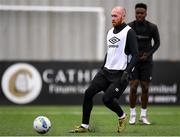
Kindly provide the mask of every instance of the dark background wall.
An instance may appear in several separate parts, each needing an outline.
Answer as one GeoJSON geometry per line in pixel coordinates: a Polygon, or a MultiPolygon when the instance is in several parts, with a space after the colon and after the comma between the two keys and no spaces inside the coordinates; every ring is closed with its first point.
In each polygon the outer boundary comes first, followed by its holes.
{"type": "MultiPolygon", "coordinates": [[[[73,105],[82,104],[83,98],[83,93],[98,70],[102,63],[103,62],[67,62],[45,61],[28,61],[24,62],[4,61],[5,62],[0,62],[1,66],[0,71],[1,82],[0,97],[0,105],[11,104],[50,105],[73,105]],[[42,84],[38,91],[36,87],[40,85],[38,81],[34,83],[38,76],[35,75],[33,79],[34,74],[32,70],[23,66],[19,67],[17,66],[23,64],[27,65],[31,65],[40,75],[40,80],[42,84]],[[30,93],[34,93],[40,92],[31,101],[24,103],[23,98],[27,100],[32,97],[30,93]],[[7,84],[3,85],[3,79],[7,84]],[[11,98],[8,98],[10,93],[11,98]],[[14,102],[14,97],[16,99],[14,102]]],[[[160,61],[156,61],[154,65],[153,79],[150,87],[149,104],[180,104],[180,74],[178,70],[180,69],[180,62],[160,61]]],[[[129,85],[123,95],[119,100],[123,104],[129,104],[129,85]]],[[[97,104],[102,104],[101,98],[103,94],[103,91],[99,94],[95,96],[94,102],[97,104]]],[[[141,92],[141,88],[138,88],[138,96],[139,96],[141,92]]],[[[138,103],[140,98],[138,97],[138,103]]]]}

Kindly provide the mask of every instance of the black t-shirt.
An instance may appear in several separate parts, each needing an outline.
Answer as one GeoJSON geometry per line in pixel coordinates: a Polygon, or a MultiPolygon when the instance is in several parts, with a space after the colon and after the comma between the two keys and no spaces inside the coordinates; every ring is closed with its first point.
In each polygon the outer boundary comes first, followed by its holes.
{"type": "Polygon", "coordinates": [[[160,39],[158,29],[156,25],[146,20],[142,22],[135,21],[131,22],[128,24],[136,33],[136,35],[138,43],[138,48],[140,56],[145,52],[149,54],[150,55],[148,59],[148,60],[152,60],[152,56],[157,49],[159,48],[160,44],[160,39]],[[152,40],[154,41],[152,45],[152,40]]]}

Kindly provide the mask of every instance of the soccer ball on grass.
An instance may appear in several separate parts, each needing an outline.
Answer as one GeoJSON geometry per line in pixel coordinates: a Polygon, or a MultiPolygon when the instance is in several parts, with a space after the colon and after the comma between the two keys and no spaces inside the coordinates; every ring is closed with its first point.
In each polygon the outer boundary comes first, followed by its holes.
{"type": "Polygon", "coordinates": [[[39,116],[35,118],[33,123],[33,127],[35,130],[37,132],[41,134],[44,134],[48,132],[51,127],[51,123],[49,119],[47,117],[43,116],[39,116]]]}

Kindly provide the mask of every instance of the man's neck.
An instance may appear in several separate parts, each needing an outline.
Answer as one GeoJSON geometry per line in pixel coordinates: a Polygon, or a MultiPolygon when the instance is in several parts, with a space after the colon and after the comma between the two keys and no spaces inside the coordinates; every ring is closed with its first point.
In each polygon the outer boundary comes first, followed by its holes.
{"type": "Polygon", "coordinates": [[[113,33],[117,34],[118,33],[126,26],[126,23],[123,23],[119,25],[114,27],[113,33]]]}

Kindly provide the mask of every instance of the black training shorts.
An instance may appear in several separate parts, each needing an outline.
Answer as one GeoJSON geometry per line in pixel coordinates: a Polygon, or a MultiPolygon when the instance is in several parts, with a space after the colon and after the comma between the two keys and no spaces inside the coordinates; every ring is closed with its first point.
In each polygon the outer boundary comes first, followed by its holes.
{"type": "Polygon", "coordinates": [[[131,74],[130,80],[136,80],[147,81],[151,81],[152,79],[153,62],[151,61],[147,61],[149,62],[139,62],[134,69],[131,74]]]}

